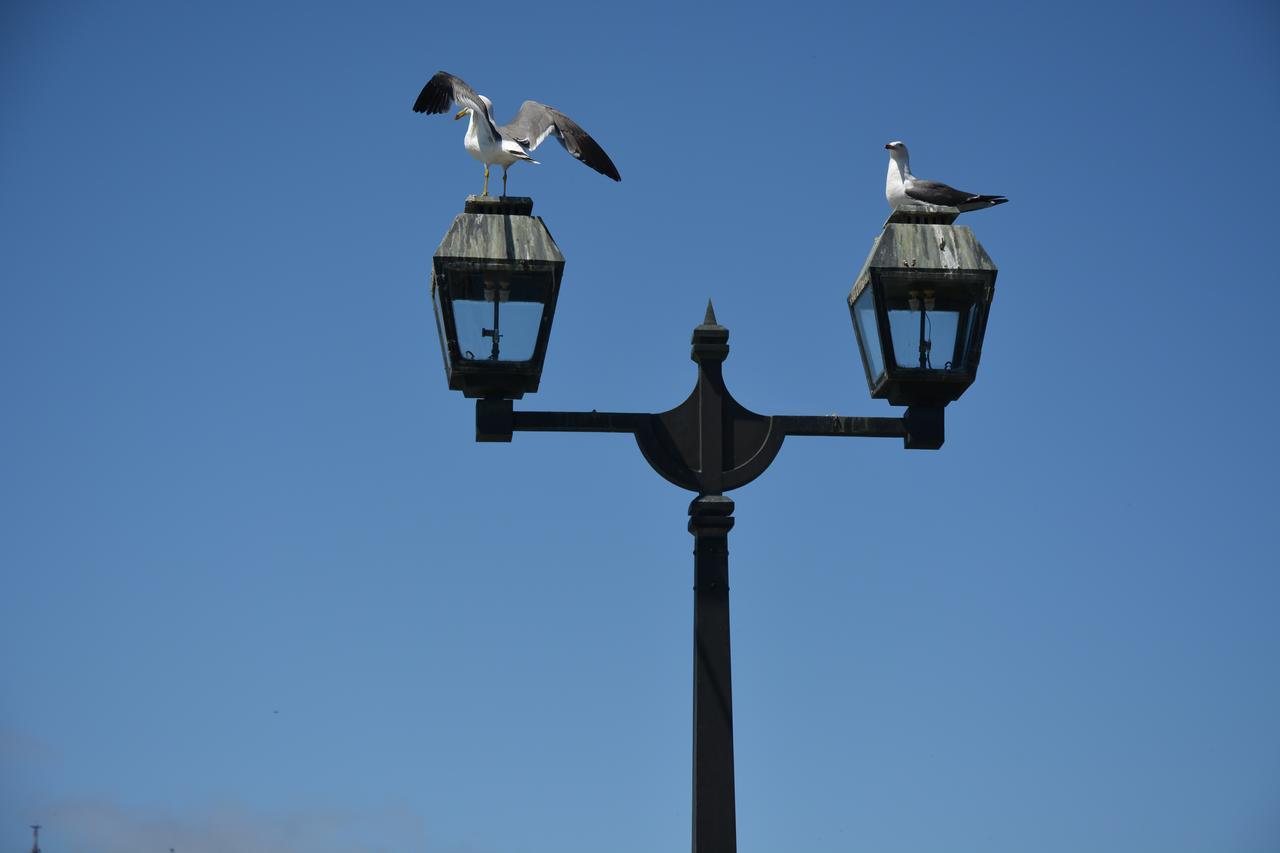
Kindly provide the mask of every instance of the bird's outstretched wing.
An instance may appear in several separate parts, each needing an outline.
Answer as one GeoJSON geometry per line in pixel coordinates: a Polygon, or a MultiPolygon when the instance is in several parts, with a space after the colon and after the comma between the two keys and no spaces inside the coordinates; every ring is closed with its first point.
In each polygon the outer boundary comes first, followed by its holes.
{"type": "Polygon", "coordinates": [[[1006,197],[995,195],[978,195],[958,190],[944,183],[915,179],[905,188],[905,194],[912,199],[930,204],[956,207],[962,210],[970,210],[994,206],[1008,201],[1006,197]]]}
{"type": "Polygon", "coordinates": [[[549,106],[529,100],[524,102],[513,120],[500,128],[501,133],[508,138],[514,139],[530,151],[534,150],[550,135],[554,135],[567,151],[574,157],[595,170],[616,181],[620,181],[620,175],[616,167],[600,145],[580,126],[566,115],[549,106]]]}
{"type": "Polygon", "coordinates": [[[498,133],[496,125],[490,113],[488,106],[478,93],[460,78],[440,70],[425,85],[413,105],[413,111],[428,114],[437,114],[447,112],[452,102],[457,102],[460,106],[472,109],[487,121],[497,137],[498,133]]]}

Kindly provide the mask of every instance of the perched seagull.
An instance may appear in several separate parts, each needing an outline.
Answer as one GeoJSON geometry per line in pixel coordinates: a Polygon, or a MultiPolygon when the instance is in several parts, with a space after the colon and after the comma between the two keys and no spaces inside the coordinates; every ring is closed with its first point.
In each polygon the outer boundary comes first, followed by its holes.
{"type": "Polygon", "coordinates": [[[620,174],[606,153],[576,122],[552,107],[533,101],[525,101],[513,121],[503,126],[497,126],[492,115],[492,104],[488,98],[477,93],[461,79],[441,70],[431,78],[421,91],[413,106],[415,112],[433,114],[446,112],[453,101],[461,105],[454,120],[468,114],[469,122],[463,145],[471,155],[485,164],[485,179],[482,194],[486,196],[490,165],[500,165],[503,169],[503,195],[506,195],[507,169],[517,161],[537,162],[529,154],[552,134],[572,156],[615,181],[620,181],[620,174]]]}
{"type": "Polygon", "coordinates": [[[963,212],[995,206],[1009,201],[1006,197],[997,195],[978,195],[965,192],[939,182],[918,179],[910,172],[909,153],[904,143],[900,141],[893,141],[884,146],[890,153],[886,182],[886,197],[891,207],[895,209],[905,203],[921,203],[955,207],[963,212]]]}

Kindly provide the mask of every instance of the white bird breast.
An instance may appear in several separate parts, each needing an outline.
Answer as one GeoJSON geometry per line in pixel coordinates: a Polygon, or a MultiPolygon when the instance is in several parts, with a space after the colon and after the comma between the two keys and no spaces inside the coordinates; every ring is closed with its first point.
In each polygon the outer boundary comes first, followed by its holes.
{"type": "Polygon", "coordinates": [[[469,123],[464,139],[464,148],[476,159],[488,165],[508,166],[519,160],[529,159],[518,144],[512,141],[499,138],[495,139],[488,133],[481,135],[476,117],[476,113],[473,109],[469,114],[469,123]]]}
{"type": "Polygon", "coordinates": [[[889,160],[886,181],[886,198],[891,207],[895,208],[904,203],[911,201],[907,196],[901,168],[895,158],[891,156],[889,160]]]}

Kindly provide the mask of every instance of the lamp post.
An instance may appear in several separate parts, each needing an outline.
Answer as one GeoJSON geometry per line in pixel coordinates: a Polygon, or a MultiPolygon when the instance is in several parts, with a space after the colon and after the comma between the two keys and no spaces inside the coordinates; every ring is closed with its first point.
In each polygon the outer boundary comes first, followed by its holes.
{"type": "Polygon", "coordinates": [[[696,494],[689,507],[688,529],[694,538],[693,853],[734,853],[736,846],[727,540],[734,523],[734,502],[724,493],[750,483],[770,465],[787,436],[901,437],[907,449],[939,449],[944,441],[944,406],[958,398],[975,378],[997,268],[967,228],[954,226],[955,209],[900,209],[890,216],[847,300],[871,394],[907,408],[903,417],[767,416],[751,412],[736,401],[725,386],[721,366],[729,354],[728,329],[718,323],[710,301],[702,323],[693,329],[691,357],[698,367],[695,387],[683,404],[663,413],[516,411],[512,400],[538,388],[564,261],[540,218],[532,217],[532,199],[469,197],[433,259],[432,290],[449,387],[476,399],[476,441],[510,442],[515,432],[611,432],[632,434],[647,462],[665,479],[696,494]],[[492,338],[487,357],[466,346],[492,338]]]}

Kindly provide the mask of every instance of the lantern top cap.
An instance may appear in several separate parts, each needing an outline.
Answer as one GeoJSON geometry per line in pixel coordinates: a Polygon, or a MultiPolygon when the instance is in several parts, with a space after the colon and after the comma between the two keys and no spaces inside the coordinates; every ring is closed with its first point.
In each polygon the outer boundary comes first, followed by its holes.
{"type": "Polygon", "coordinates": [[[495,196],[485,196],[469,195],[466,200],[464,208],[464,213],[529,216],[533,213],[533,199],[529,197],[495,196]]]}
{"type": "Polygon", "coordinates": [[[948,206],[904,204],[895,208],[887,220],[885,224],[934,224],[949,225],[954,223],[961,212],[958,208],[948,206]]]}

